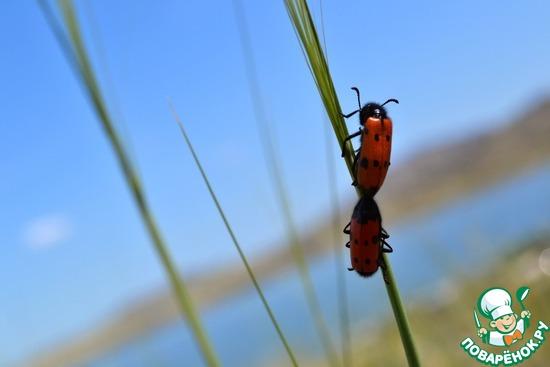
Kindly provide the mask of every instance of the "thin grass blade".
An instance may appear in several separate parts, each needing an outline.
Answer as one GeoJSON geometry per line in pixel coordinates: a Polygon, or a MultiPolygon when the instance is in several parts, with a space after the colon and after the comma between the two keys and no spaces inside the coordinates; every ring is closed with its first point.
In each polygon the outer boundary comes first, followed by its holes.
{"type": "Polygon", "coordinates": [[[223,222],[250,278],[273,325],[290,359],[293,366],[297,367],[298,364],[294,354],[280,326],[277,321],[273,312],[267,301],[258,281],[241,247],[214,191],[198,157],[189,138],[180,118],[172,104],[170,102],[170,107],[174,117],[179,126],[181,132],[204,182],[223,222]]]}
{"type": "Polygon", "coordinates": [[[186,286],[183,280],[179,275],[159,230],[153,215],[150,209],[136,171],[116,130],[103,97],[82,39],[79,25],[73,4],[70,0],[62,0],[58,2],[68,35],[56,22],[46,2],[39,2],[42,10],[45,10],[45,17],[78,79],[100,121],[102,127],[110,142],[126,182],[128,186],[163,266],[168,276],[181,312],[189,324],[196,341],[208,366],[215,367],[219,366],[218,360],[204,330],[186,286]]]}
{"type": "Polygon", "coordinates": [[[246,67],[245,69],[250,95],[253,105],[255,120],[258,128],[266,162],[283,215],[288,241],[293,259],[298,269],[303,290],[310,311],[326,357],[332,367],[339,366],[338,357],[331,338],[330,333],[323,316],[321,307],[314,288],[306,258],[301,244],[293,217],[289,199],[285,185],[278,155],[275,149],[274,140],[270,130],[263,100],[257,77],[256,66],[243,7],[239,0],[234,0],[233,4],[246,67]]]}

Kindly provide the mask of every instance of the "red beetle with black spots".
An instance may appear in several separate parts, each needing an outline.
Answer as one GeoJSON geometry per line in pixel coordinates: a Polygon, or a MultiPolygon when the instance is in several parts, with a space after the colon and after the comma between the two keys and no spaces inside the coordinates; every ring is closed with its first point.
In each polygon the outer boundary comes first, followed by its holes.
{"type": "Polygon", "coordinates": [[[393,252],[392,247],[385,240],[390,237],[382,227],[380,211],[377,204],[372,197],[365,196],[359,200],[354,209],[351,220],[344,230],[345,233],[350,235],[350,240],[346,245],[350,250],[352,268],[347,269],[351,271],[355,270],[360,276],[367,277],[372,276],[380,267],[384,268],[384,264],[381,256],[384,252],[388,253],[393,252]]]}
{"type": "Polygon", "coordinates": [[[366,195],[373,196],[377,193],[383,183],[389,168],[390,162],[392,138],[392,121],[388,116],[384,105],[390,102],[399,103],[396,99],[389,99],[382,104],[374,103],[367,103],[361,107],[360,96],[359,90],[355,87],[351,88],[356,91],[359,105],[359,108],[343,117],[348,118],[359,112],[360,128],[356,133],[350,135],[344,140],[342,148],[342,156],[344,156],[347,141],[361,135],[361,146],[356,152],[353,167],[355,178],[353,185],[356,185],[364,191],[366,195]]]}

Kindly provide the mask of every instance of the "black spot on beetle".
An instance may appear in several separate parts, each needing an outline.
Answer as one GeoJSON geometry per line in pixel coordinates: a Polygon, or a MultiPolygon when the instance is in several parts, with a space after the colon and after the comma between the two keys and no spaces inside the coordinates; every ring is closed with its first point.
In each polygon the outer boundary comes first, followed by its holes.
{"type": "Polygon", "coordinates": [[[367,258],[366,260],[365,258],[365,264],[368,265],[371,263],[371,260],[367,258]]]}
{"type": "Polygon", "coordinates": [[[364,168],[368,168],[368,160],[367,158],[363,158],[360,163],[361,167],[364,168]]]}
{"type": "Polygon", "coordinates": [[[374,136],[374,140],[377,141],[379,141],[379,134],[375,134],[374,136]]]}
{"type": "Polygon", "coordinates": [[[364,243],[365,246],[368,246],[369,245],[369,241],[367,240],[365,240],[364,243]]]}
{"type": "Polygon", "coordinates": [[[386,140],[389,142],[391,138],[390,135],[386,135],[386,140]]]}
{"type": "Polygon", "coordinates": [[[356,244],[358,244],[358,240],[356,239],[354,239],[354,244],[358,245],[356,244]]]}
{"type": "Polygon", "coordinates": [[[378,160],[373,160],[373,166],[375,167],[379,167],[380,164],[378,160]]]}

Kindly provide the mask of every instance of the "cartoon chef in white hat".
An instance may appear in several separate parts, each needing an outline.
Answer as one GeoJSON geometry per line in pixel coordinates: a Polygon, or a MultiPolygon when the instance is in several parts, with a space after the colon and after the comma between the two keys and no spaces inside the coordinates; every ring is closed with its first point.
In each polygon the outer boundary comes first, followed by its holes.
{"type": "Polygon", "coordinates": [[[495,330],[489,331],[481,326],[475,314],[478,330],[478,335],[486,343],[496,346],[509,346],[522,339],[526,326],[526,321],[532,314],[527,310],[522,311],[519,319],[512,309],[512,297],[505,289],[499,288],[491,288],[483,292],[478,300],[478,308],[480,313],[485,317],[490,320],[490,327],[495,330]]]}

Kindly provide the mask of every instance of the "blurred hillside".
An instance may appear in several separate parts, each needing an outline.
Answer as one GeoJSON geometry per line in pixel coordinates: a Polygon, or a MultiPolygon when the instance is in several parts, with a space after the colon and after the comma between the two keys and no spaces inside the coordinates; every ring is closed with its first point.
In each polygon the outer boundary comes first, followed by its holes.
{"type": "MultiPolygon", "coordinates": [[[[542,320],[547,326],[550,319],[550,282],[539,266],[539,256],[542,251],[550,246],[550,234],[546,233],[540,237],[531,239],[516,250],[506,254],[498,261],[485,268],[474,269],[468,274],[457,275],[452,279],[442,279],[438,288],[427,289],[422,301],[408,307],[409,317],[421,358],[425,366],[439,366],[456,367],[482,365],[477,363],[460,348],[461,341],[468,337],[481,346],[482,344],[477,336],[472,311],[481,292],[489,285],[505,287],[513,292],[520,287],[527,285],[532,289],[525,305],[532,313],[532,321],[542,320]]],[[[354,359],[357,365],[394,367],[405,366],[406,362],[398,332],[394,320],[388,319],[379,325],[373,325],[354,334],[354,359]]],[[[528,366],[539,367],[546,367],[550,358],[550,344],[546,333],[546,341],[529,360],[528,366]]],[[[485,350],[496,353],[502,353],[502,349],[483,345],[485,350]]],[[[324,366],[324,361],[311,361],[310,366],[324,366]]],[[[535,329],[532,324],[525,335],[532,335],[535,329]]],[[[519,306],[515,302],[516,311],[519,306]]],[[[487,323],[483,318],[481,323],[487,323]]],[[[513,346],[510,351],[516,351],[513,346]]]]}
{"type": "MultiPolygon", "coordinates": [[[[407,162],[390,170],[390,176],[381,194],[381,205],[386,223],[395,223],[422,212],[426,212],[523,172],[531,168],[548,163],[550,156],[550,145],[547,140],[550,135],[550,101],[546,101],[522,114],[518,120],[512,121],[501,129],[445,146],[434,147],[413,157],[407,162]]],[[[81,336],[70,340],[29,362],[31,366],[52,366],[69,365],[90,359],[151,330],[167,324],[179,317],[169,291],[162,289],[125,308],[94,330],[89,330],[81,336]]],[[[248,288],[251,284],[240,264],[233,264],[224,269],[197,276],[189,281],[195,301],[203,308],[216,304],[224,299],[248,288]]],[[[292,264],[286,246],[274,246],[275,250],[263,254],[252,261],[257,276],[264,280],[280,273],[292,264]]],[[[309,256],[313,257],[333,249],[335,244],[330,243],[332,218],[327,218],[326,222],[306,233],[302,241],[309,256]]],[[[439,311],[443,316],[445,311],[426,310],[416,311],[412,319],[414,330],[420,328],[421,338],[420,346],[425,356],[428,342],[437,334],[419,325],[439,311]]],[[[395,350],[394,355],[402,355],[397,335],[389,333],[387,350],[395,350]]],[[[472,332],[463,325],[470,325],[468,321],[462,323],[463,329],[457,329],[457,340],[472,332]]],[[[368,355],[379,346],[374,343],[364,352],[368,355]]],[[[349,209],[343,211],[342,224],[348,220],[349,213],[349,209]]],[[[471,312],[464,312],[464,318],[471,316],[471,312]]],[[[428,365],[442,365],[434,361],[428,365]]],[[[402,361],[395,361],[396,365],[402,365],[402,361]]],[[[433,351],[434,358],[440,355],[433,351]]],[[[352,201],[346,206],[351,209],[352,201]]],[[[381,333],[387,332],[382,328],[381,333]]]]}
{"type": "Polygon", "coordinates": [[[407,215],[431,209],[436,206],[518,174],[523,171],[548,161],[550,154],[550,99],[542,103],[519,113],[519,118],[498,131],[477,136],[451,145],[439,147],[422,153],[395,169],[381,193],[385,217],[391,220],[407,215]]]}

